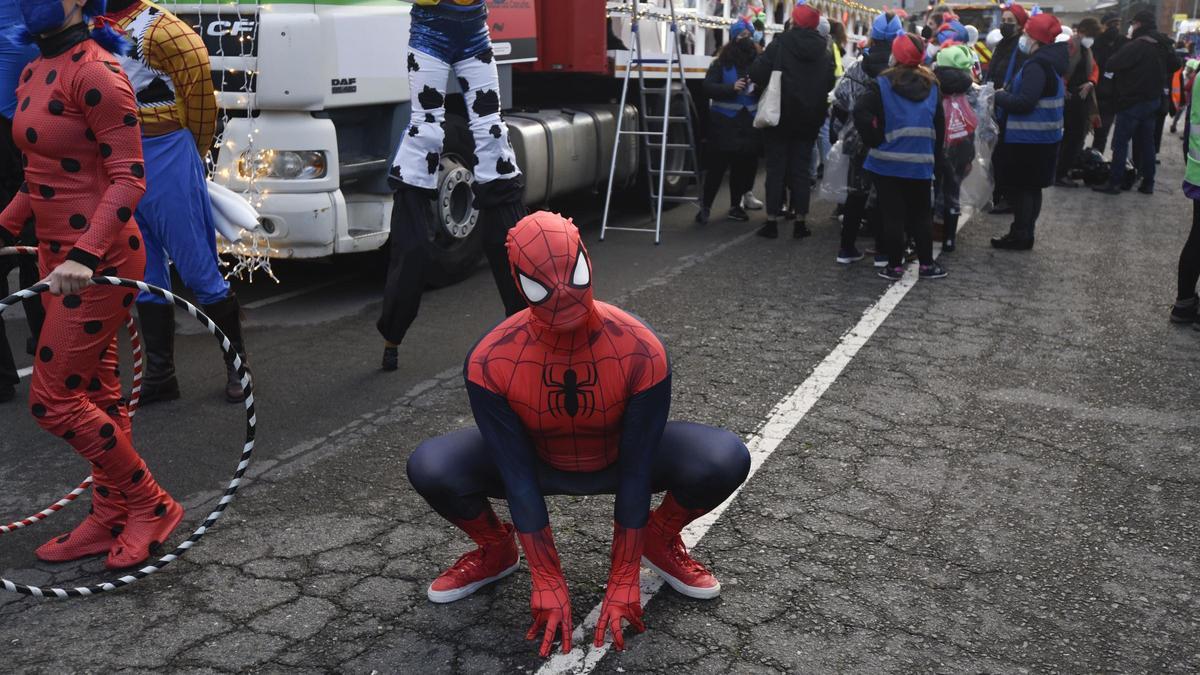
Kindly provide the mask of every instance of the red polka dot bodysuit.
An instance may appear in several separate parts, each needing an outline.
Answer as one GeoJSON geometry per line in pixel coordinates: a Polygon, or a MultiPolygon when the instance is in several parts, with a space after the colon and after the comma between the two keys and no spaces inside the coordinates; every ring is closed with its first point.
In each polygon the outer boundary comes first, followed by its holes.
{"type": "MultiPolygon", "coordinates": [[[[44,277],[66,260],[78,261],[101,274],[141,279],[146,265],[140,235],[132,214],[145,189],[136,104],[130,85],[112,55],[91,39],[83,23],[37,42],[42,54],[23,71],[17,90],[18,107],[13,122],[13,136],[24,157],[26,183],[0,216],[0,237],[10,239],[32,220],[39,238],[39,270],[44,277]]],[[[133,447],[129,421],[121,395],[115,333],[127,318],[136,290],[92,285],[76,294],[42,297],[47,315],[35,359],[29,406],[40,427],[68,441],[91,464],[94,481],[92,511],[77,528],[39,547],[37,557],[54,563],[108,552],[107,566],[119,569],[147,560],[152,547],[164,541],[182,517],[183,509],[160,488],[133,447]]]]}

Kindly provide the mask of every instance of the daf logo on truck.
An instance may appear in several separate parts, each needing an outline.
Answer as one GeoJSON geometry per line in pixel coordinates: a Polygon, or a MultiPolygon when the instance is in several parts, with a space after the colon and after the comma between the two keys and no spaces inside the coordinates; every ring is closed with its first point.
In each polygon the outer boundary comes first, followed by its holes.
{"type": "Polygon", "coordinates": [[[227,36],[253,35],[256,25],[256,21],[243,19],[234,21],[222,20],[217,20],[210,22],[206,30],[207,35],[215,37],[227,36]]]}
{"type": "Polygon", "coordinates": [[[331,81],[331,94],[337,94],[357,93],[357,87],[356,78],[333,78],[331,81]]]}

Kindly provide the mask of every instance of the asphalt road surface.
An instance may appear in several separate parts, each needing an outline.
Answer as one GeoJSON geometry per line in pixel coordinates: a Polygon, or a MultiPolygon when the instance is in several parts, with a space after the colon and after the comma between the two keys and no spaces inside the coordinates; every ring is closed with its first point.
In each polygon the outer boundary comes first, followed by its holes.
{"type": "MultiPolygon", "coordinates": [[[[432,513],[406,482],[404,461],[419,441],[472,423],[459,372],[467,350],[502,314],[486,270],[455,286],[429,292],[394,374],[378,372],[381,343],[372,326],[381,296],[362,259],[277,265],[281,281],[237,286],[248,309],[247,339],[258,398],[259,442],[248,478],[225,517],[187,557],[131,588],[89,599],[40,600],[9,594],[0,597],[0,661],[6,671],[51,672],[643,672],[1194,672],[1200,669],[1200,425],[1196,413],[1200,333],[1168,324],[1177,253],[1189,226],[1191,206],[1177,187],[1182,168],[1173,153],[1163,159],[1159,194],[1108,197],[1083,190],[1048,190],[1035,252],[993,252],[986,239],[1008,225],[1000,216],[975,217],[963,229],[958,251],[942,256],[949,279],[888,286],[866,261],[847,267],[834,264],[838,236],[829,203],[815,203],[811,239],[767,241],[751,235],[758,222],[693,225],[689,207],[669,212],[661,247],[642,234],[614,233],[601,244],[595,197],[558,206],[578,215],[594,260],[596,295],[643,316],[660,333],[675,363],[672,417],[728,427],[749,441],[756,472],[720,515],[688,531],[696,553],[723,581],[722,597],[701,603],[660,588],[647,605],[645,635],[629,637],[625,653],[586,650],[590,628],[572,656],[543,662],[527,642],[529,577],[525,569],[461,602],[436,607],[424,598],[427,583],[469,546],[465,537],[432,513]]],[[[179,541],[208,514],[238,461],[242,413],[221,400],[222,367],[215,344],[181,313],[178,364],[184,399],[147,408],[135,419],[136,441],[157,476],[189,509],[179,541]]],[[[85,477],[86,466],[66,445],[39,431],[20,402],[0,407],[0,521],[17,519],[47,505],[85,477]]],[[[602,599],[611,533],[611,497],[550,499],[551,516],[579,625],[602,599]]],[[[77,586],[109,579],[99,560],[53,566],[34,562],[33,548],[74,524],[87,508],[84,499],[41,524],[0,538],[0,574],[27,584],[77,586]]],[[[23,347],[25,335],[17,313],[5,317],[14,347],[23,347]]]]}

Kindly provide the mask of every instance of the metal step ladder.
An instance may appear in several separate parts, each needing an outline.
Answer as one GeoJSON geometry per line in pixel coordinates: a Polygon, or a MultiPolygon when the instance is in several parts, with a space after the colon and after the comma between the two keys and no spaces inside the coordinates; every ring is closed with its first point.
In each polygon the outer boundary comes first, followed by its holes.
{"type": "Polygon", "coordinates": [[[600,238],[602,242],[609,230],[641,232],[654,232],[656,245],[660,243],[663,203],[668,202],[687,202],[699,204],[702,183],[693,125],[696,108],[686,84],[682,62],[682,46],[674,0],[665,0],[669,10],[669,41],[665,59],[644,59],[640,30],[641,0],[632,0],[631,29],[635,45],[624,75],[619,110],[624,110],[628,97],[633,70],[637,68],[641,126],[638,130],[624,130],[624,115],[618,117],[600,238]],[[654,228],[608,226],[619,149],[624,136],[641,137],[644,160],[649,179],[649,195],[654,208],[654,228]],[[695,192],[690,196],[665,194],[668,177],[683,177],[695,192]],[[665,65],[665,85],[654,86],[646,75],[646,67],[665,65]]]}

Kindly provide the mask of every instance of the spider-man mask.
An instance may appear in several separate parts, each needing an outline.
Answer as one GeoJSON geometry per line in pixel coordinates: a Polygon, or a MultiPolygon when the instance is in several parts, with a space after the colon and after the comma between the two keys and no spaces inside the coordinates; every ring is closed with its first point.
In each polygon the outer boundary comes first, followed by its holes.
{"type": "Polygon", "coordinates": [[[594,309],[590,261],[577,229],[572,221],[554,213],[539,211],[526,217],[510,230],[507,237],[507,252],[517,285],[530,307],[534,321],[550,330],[563,332],[574,330],[585,324],[594,309]]]}

